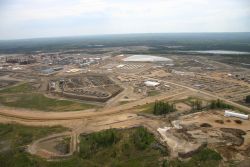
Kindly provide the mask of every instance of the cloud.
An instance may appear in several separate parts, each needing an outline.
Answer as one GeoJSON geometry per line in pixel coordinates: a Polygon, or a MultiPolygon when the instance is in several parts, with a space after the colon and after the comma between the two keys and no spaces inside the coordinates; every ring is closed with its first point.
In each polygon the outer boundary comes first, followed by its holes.
{"type": "Polygon", "coordinates": [[[55,34],[57,28],[61,34],[71,35],[75,30],[75,35],[82,34],[122,33],[145,32],[193,32],[197,31],[201,32],[208,31],[250,31],[250,3],[248,0],[153,0],[77,0],[4,0],[0,2],[0,17],[0,36],[19,36],[23,37],[28,36],[38,36],[51,35],[55,34]],[[27,33],[26,31],[34,33],[27,33]]]}

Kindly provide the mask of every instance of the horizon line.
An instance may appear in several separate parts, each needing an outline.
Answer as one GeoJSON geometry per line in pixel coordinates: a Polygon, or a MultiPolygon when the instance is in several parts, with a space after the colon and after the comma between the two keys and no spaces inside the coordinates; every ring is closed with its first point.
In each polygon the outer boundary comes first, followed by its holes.
{"type": "Polygon", "coordinates": [[[56,36],[50,36],[40,37],[22,38],[12,38],[0,39],[1,42],[8,41],[28,40],[48,39],[63,38],[69,38],[90,37],[107,36],[111,36],[128,35],[138,35],[155,34],[215,34],[237,33],[250,33],[250,31],[243,32],[239,31],[240,32],[157,32],[139,33],[117,33],[111,34],[113,33],[101,34],[92,34],[78,35],[74,35],[56,36]]]}

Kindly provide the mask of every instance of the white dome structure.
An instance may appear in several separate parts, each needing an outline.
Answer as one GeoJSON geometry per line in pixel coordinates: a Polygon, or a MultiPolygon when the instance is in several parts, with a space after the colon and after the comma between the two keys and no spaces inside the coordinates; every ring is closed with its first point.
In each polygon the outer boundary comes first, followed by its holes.
{"type": "Polygon", "coordinates": [[[130,62],[172,62],[172,59],[167,58],[163,57],[156,56],[146,55],[134,55],[123,59],[123,61],[130,62]]]}

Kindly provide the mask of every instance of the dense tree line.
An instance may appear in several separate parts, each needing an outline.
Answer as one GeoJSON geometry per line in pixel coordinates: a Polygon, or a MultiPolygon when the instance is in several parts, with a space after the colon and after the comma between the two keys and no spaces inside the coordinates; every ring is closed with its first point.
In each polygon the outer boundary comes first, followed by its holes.
{"type": "Polygon", "coordinates": [[[233,107],[223,102],[222,100],[218,99],[216,100],[211,101],[210,108],[211,109],[230,109],[233,107]]]}
{"type": "Polygon", "coordinates": [[[154,105],[153,114],[156,115],[162,115],[170,113],[175,111],[176,110],[174,104],[170,104],[167,102],[160,101],[156,101],[154,105]]]}
{"type": "Polygon", "coordinates": [[[87,136],[84,143],[86,144],[80,144],[81,151],[80,152],[81,157],[86,158],[88,158],[94,155],[99,149],[108,147],[114,144],[119,141],[119,135],[117,131],[118,130],[113,129],[109,129],[104,131],[93,133],[87,136]]]}
{"type": "Polygon", "coordinates": [[[197,99],[198,100],[191,101],[192,112],[193,111],[201,111],[202,109],[202,101],[197,99]]]}
{"type": "Polygon", "coordinates": [[[154,141],[154,137],[153,134],[149,133],[146,128],[142,127],[139,127],[136,131],[132,136],[133,143],[135,144],[136,148],[141,149],[139,150],[143,150],[145,149],[154,141]]]}

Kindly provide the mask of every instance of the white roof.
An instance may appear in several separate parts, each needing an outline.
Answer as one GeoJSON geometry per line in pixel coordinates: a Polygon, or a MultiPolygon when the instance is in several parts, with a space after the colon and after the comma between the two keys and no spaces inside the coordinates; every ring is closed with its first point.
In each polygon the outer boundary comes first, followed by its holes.
{"type": "Polygon", "coordinates": [[[117,66],[117,68],[121,68],[125,66],[124,64],[121,64],[117,66]]]}
{"type": "Polygon", "coordinates": [[[130,56],[128,57],[123,59],[123,61],[127,61],[138,62],[150,62],[165,61],[172,61],[171,59],[163,57],[156,56],[146,55],[132,55],[134,56],[130,56]]]}
{"type": "Polygon", "coordinates": [[[231,117],[236,117],[244,119],[248,119],[250,117],[247,115],[243,114],[228,110],[225,110],[225,112],[224,116],[231,117]]]}
{"type": "Polygon", "coordinates": [[[156,86],[160,84],[160,83],[152,81],[146,81],[143,83],[147,86],[156,86]]]}

